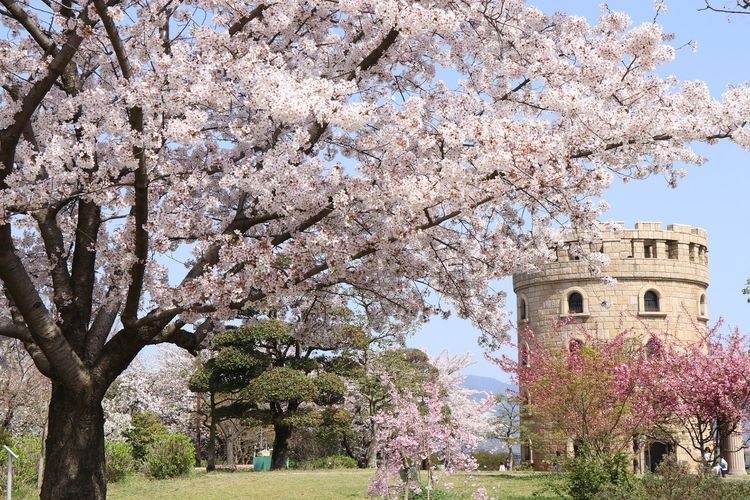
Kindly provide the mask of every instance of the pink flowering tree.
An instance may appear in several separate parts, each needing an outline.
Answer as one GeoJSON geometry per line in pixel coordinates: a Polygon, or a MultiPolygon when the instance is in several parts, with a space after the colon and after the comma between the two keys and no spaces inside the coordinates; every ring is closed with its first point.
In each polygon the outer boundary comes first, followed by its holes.
{"type": "Polygon", "coordinates": [[[21,339],[39,371],[52,381],[47,457],[41,496],[46,499],[105,497],[103,395],[145,345],[167,342],[195,351],[215,327],[245,308],[264,314],[301,315],[309,302],[342,302],[350,289],[360,290],[389,316],[412,320],[448,310],[449,304],[487,333],[483,341],[491,346],[506,340],[502,297],[490,286],[499,278],[549,260],[560,233],[552,225],[565,220],[582,234],[591,234],[605,205],[593,202],[615,177],[638,178],[661,172],[673,181],[682,174],[674,162],[702,163],[690,144],[727,138],[749,147],[750,92],[743,85],[728,90],[721,102],[712,98],[705,84],[657,77],[656,68],[676,55],[661,27],[654,22],[632,27],[626,14],[605,11],[594,26],[579,17],[545,14],[520,0],[437,0],[428,4],[406,0],[292,0],[279,2],[139,0],[94,0],[29,3],[0,0],[0,281],[0,335],[21,339]]]}
{"type": "MultiPolygon", "coordinates": [[[[400,392],[391,383],[391,408],[372,417],[377,424],[378,434],[377,441],[380,458],[377,473],[370,483],[367,493],[393,499],[402,495],[407,499],[410,491],[421,493],[420,470],[425,469],[426,487],[430,491],[437,479],[434,469],[439,463],[447,473],[457,470],[473,470],[477,466],[470,454],[479,439],[454,415],[443,394],[445,389],[440,383],[430,382],[423,388],[423,395],[419,396],[408,390],[400,392]]],[[[476,415],[477,417],[487,411],[488,407],[476,415]]]]}
{"type": "MultiPolygon", "coordinates": [[[[557,342],[544,342],[539,340],[528,330],[522,333],[525,351],[521,352],[519,363],[506,357],[498,360],[499,364],[514,376],[519,385],[526,421],[524,428],[527,433],[545,440],[560,440],[573,439],[590,454],[601,457],[614,455],[631,447],[633,437],[649,426],[648,415],[638,410],[643,396],[644,361],[640,338],[630,331],[623,331],[611,339],[599,339],[584,329],[576,333],[579,339],[562,348],[557,342]]],[[[555,339],[563,338],[560,324],[556,329],[555,339]]]]}
{"type": "Polygon", "coordinates": [[[653,334],[650,341],[646,372],[650,375],[643,377],[644,397],[638,412],[651,414],[655,436],[668,440],[684,450],[697,462],[704,461],[703,452],[707,447],[716,452],[713,457],[717,457],[719,448],[724,452],[737,451],[746,445],[742,437],[733,441],[729,439],[733,434],[742,432],[744,423],[750,420],[750,356],[748,352],[748,337],[735,330],[727,336],[721,334],[719,323],[710,329],[700,329],[698,341],[687,343],[681,342],[670,336],[653,334]]]}

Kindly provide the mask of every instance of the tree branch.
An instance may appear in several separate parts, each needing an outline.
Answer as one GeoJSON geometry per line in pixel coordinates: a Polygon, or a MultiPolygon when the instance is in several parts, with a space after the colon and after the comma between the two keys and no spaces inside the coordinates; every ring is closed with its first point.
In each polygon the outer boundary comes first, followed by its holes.
{"type": "Polygon", "coordinates": [[[706,10],[720,13],[737,14],[746,14],[744,15],[750,14],[750,11],[746,10],[750,8],[750,1],[744,0],[737,0],[737,4],[739,8],[744,10],[738,10],[722,8],[717,8],[712,6],[709,0],[705,0],[706,6],[702,8],[696,9],[699,11],[706,11],[706,10]]]}
{"type": "Polygon", "coordinates": [[[26,342],[34,342],[30,332],[27,327],[18,324],[13,322],[5,322],[0,324],[0,336],[3,336],[20,340],[26,342]]]}
{"type": "MultiPolygon", "coordinates": [[[[143,288],[146,265],[148,258],[149,238],[147,229],[149,204],[148,186],[149,181],[146,169],[146,160],[145,149],[141,146],[133,145],[133,155],[138,161],[138,166],[135,172],[135,180],[134,184],[135,200],[131,213],[134,218],[134,226],[135,236],[134,253],[135,259],[130,270],[131,282],[128,288],[122,319],[123,324],[127,327],[133,326],[137,319],[143,288]]],[[[102,0],[94,0],[95,8],[103,23],[123,76],[127,81],[132,79],[133,73],[127,53],[114,21],[107,11],[107,4],[102,0]]],[[[135,131],[142,135],[144,123],[142,107],[136,106],[128,109],[130,127],[135,131]]]]}
{"type": "Polygon", "coordinates": [[[71,277],[74,301],[81,319],[82,326],[84,330],[88,328],[92,312],[93,291],[96,277],[95,273],[96,261],[96,245],[101,222],[101,208],[92,202],[79,199],[78,204],[78,215],[76,231],[75,247],[73,255],[71,277]]]}
{"type": "Polygon", "coordinates": [[[53,370],[60,378],[61,383],[74,393],[80,393],[90,387],[91,379],[83,363],[54,322],[50,314],[36,290],[20,259],[16,254],[12,239],[10,223],[0,226],[0,278],[4,283],[8,293],[21,314],[34,340],[49,361],[53,370]]]}
{"type": "Polygon", "coordinates": [[[52,378],[53,371],[49,361],[41,350],[34,342],[29,342],[23,341],[24,348],[29,354],[40,373],[48,378],[52,378]]]}
{"type": "Polygon", "coordinates": [[[64,238],[56,219],[57,212],[51,209],[45,209],[34,214],[44,245],[47,257],[52,267],[50,271],[53,287],[53,295],[55,306],[62,319],[63,323],[66,327],[64,331],[70,342],[75,332],[81,326],[75,324],[74,313],[71,306],[74,298],[74,292],[71,286],[70,277],[68,270],[64,238]]]}
{"type": "Polygon", "coordinates": [[[387,34],[378,46],[365,57],[357,66],[357,67],[348,74],[347,79],[352,80],[358,75],[357,69],[361,72],[368,70],[376,64],[393,44],[400,33],[394,26],[387,34]]]}
{"type": "Polygon", "coordinates": [[[259,4],[246,16],[242,17],[229,28],[228,33],[232,36],[241,31],[248,23],[257,18],[262,18],[263,11],[267,9],[270,5],[263,4],[259,4]]]}
{"type": "Polygon", "coordinates": [[[10,0],[0,0],[0,1],[6,8],[11,17],[21,24],[29,34],[46,53],[56,55],[58,50],[56,45],[28,15],[17,1],[10,0]]]}
{"type": "Polygon", "coordinates": [[[108,301],[100,307],[87,334],[85,354],[87,361],[93,361],[100,353],[110,333],[122,306],[122,301],[108,301]]]}

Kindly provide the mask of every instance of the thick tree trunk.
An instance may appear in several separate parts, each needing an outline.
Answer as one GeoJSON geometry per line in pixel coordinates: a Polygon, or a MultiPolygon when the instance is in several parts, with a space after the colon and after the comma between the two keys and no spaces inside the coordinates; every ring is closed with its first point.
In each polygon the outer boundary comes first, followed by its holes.
{"type": "Polygon", "coordinates": [[[274,424],[274,430],[275,434],[273,447],[271,469],[273,470],[286,468],[289,453],[288,444],[288,440],[291,436],[292,428],[289,426],[281,424],[274,424]]]}
{"type": "Polygon", "coordinates": [[[104,417],[101,401],[84,398],[79,394],[72,394],[57,383],[53,383],[52,392],[49,408],[49,419],[46,443],[46,462],[40,498],[44,500],[104,499],[106,495],[105,461],[104,450],[104,417]]]}

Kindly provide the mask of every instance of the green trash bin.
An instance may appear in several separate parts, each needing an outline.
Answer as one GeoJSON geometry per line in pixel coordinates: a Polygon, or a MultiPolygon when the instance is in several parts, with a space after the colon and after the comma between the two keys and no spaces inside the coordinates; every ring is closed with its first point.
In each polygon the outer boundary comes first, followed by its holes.
{"type": "Polygon", "coordinates": [[[253,472],[264,471],[269,471],[271,468],[271,462],[272,456],[256,456],[253,460],[253,472]]]}

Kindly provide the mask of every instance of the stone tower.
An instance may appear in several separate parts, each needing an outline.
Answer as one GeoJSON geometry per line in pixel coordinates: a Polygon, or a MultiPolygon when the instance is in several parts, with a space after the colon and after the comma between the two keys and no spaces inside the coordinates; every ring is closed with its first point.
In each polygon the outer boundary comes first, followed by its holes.
{"type": "MultiPolygon", "coordinates": [[[[637,327],[644,322],[663,332],[679,316],[689,315],[704,325],[708,320],[706,291],[709,284],[706,230],[678,224],[669,225],[665,231],[661,223],[638,222],[633,229],[626,229],[619,223],[614,230],[604,232],[600,240],[591,244],[591,251],[604,253],[611,260],[604,273],[618,280],[616,286],[606,284],[589,272],[589,264],[575,256],[576,239],[571,237],[557,252],[557,259],[536,272],[513,275],[513,287],[517,297],[517,315],[519,326],[528,325],[542,343],[559,343],[561,348],[567,348],[575,339],[576,324],[583,324],[599,338],[611,338],[623,327],[637,327]],[[560,332],[553,334],[553,321],[569,316],[571,322],[560,332]]],[[[642,469],[653,468],[669,447],[663,443],[651,443],[635,452],[642,469]]],[[[536,468],[540,468],[545,456],[561,451],[558,444],[551,451],[548,446],[526,446],[522,450],[522,458],[534,462],[536,468]]],[[[727,457],[731,473],[745,474],[744,454],[740,451],[727,457]]],[[[695,334],[693,329],[687,328],[676,332],[679,339],[689,341],[695,334]]],[[[562,451],[569,455],[574,451],[570,440],[562,451]]]]}

